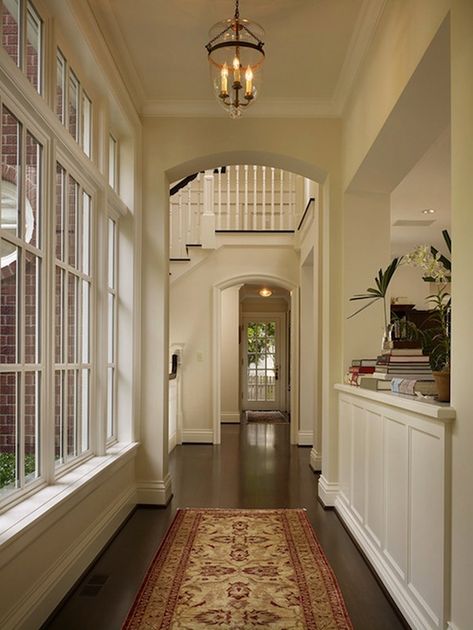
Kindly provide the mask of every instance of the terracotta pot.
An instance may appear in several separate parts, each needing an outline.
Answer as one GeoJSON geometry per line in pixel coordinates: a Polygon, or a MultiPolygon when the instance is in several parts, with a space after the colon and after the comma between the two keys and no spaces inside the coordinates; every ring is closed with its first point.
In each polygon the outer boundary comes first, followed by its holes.
{"type": "Polygon", "coordinates": [[[444,370],[442,371],[433,371],[433,375],[436,383],[437,388],[438,396],[437,398],[439,402],[450,402],[450,370],[444,370]]]}

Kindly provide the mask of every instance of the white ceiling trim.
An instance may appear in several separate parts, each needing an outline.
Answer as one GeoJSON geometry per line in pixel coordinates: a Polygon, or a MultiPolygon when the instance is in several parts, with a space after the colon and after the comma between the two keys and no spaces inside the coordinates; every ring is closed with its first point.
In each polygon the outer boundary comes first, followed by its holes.
{"type": "MultiPolygon", "coordinates": [[[[304,98],[262,98],[244,113],[244,117],[261,118],[305,118],[336,117],[337,113],[332,99],[304,98]]],[[[228,113],[220,106],[215,99],[195,100],[170,100],[146,100],[142,108],[142,116],[148,117],[228,117],[228,113]]]]}
{"type": "Polygon", "coordinates": [[[349,44],[345,58],[335,90],[333,98],[335,112],[337,116],[342,116],[345,107],[367,53],[370,47],[376,32],[381,17],[387,4],[387,0],[364,0],[351,38],[349,44]]]}
{"type": "Polygon", "coordinates": [[[109,0],[106,0],[106,10],[101,9],[98,3],[94,3],[93,0],[87,0],[90,8],[95,18],[96,23],[110,54],[113,59],[118,72],[127,88],[137,110],[141,113],[142,106],[145,100],[145,94],[143,86],[140,80],[136,69],[131,59],[130,53],[125,43],[123,34],[109,0]]]}

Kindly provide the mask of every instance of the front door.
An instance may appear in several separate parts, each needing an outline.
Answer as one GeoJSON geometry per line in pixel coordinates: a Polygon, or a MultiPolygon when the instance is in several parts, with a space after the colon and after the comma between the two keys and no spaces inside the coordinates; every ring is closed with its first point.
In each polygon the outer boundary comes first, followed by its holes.
{"type": "Polygon", "coordinates": [[[277,317],[251,317],[244,320],[244,329],[242,365],[243,369],[242,380],[242,410],[282,410],[281,391],[281,320],[277,317]]]}

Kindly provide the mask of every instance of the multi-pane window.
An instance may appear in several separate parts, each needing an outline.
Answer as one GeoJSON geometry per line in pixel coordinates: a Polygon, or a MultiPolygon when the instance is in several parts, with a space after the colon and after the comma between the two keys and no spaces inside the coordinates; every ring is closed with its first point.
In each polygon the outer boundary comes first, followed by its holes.
{"type": "Polygon", "coordinates": [[[116,222],[110,218],[108,220],[108,250],[107,279],[108,312],[107,363],[107,440],[112,439],[116,434],[116,387],[117,371],[116,356],[117,334],[117,287],[116,283],[117,277],[117,227],[116,222]]]}
{"type": "Polygon", "coordinates": [[[56,167],[55,254],[55,364],[54,380],[55,414],[55,458],[58,465],[66,463],[88,451],[90,447],[91,313],[91,197],[69,173],[58,163],[56,167]]]}
{"type": "Polygon", "coordinates": [[[92,104],[91,100],[84,90],[77,76],[71,68],[61,51],[57,48],[56,61],[56,81],[55,110],[58,117],[61,122],[68,130],[76,142],[80,145],[87,156],[91,157],[92,121],[92,104]]]}
{"type": "Polygon", "coordinates": [[[42,216],[43,212],[42,191],[42,146],[34,136],[4,105],[1,112],[1,161],[0,250],[0,496],[28,486],[39,477],[41,472],[40,451],[40,422],[44,375],[43,364],[43,347],[41,335],[41,311],[43,303],[43,261],[42,216]]]}
{"type": "Polygon", "coordinates": [[[110,134],[109,137],[109,184],[111,188],[117,191],[118,189],[118,144],[116,139],[110,134]]]}
{"type": "Polygon", "coordinates": [[[42,93],[43,51],[43,21],[31,2],[23,0],[1,0],[2,18],[1,22],[2,42],[3,47],[14,62],[25,73],[37,92],[42,93]]]}

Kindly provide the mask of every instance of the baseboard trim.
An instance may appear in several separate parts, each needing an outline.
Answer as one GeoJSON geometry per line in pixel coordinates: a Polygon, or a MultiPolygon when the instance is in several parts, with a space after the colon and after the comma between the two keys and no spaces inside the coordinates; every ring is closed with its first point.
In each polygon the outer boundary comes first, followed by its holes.
{"type": "Polygon", "coordinates": [[[315,472],[321,472],[322,468],[322,455],[314,448],[311,449],[310,458],[310,465],[311,469],[315,472]]]}
{"type": "Polygon", "coordinates": [[[168,452],[171,453],[176,446],[177,444],[177,433],[174,433],[173,435],[169,437],[168,448],[168,452]]]}
{"type": "Polygon", "coordinates": [[[335,501],[338,495],[339,491],[339,486],[338,482],[331,482],[327,481],[323,475],[320,475],[318,483],[318,495],[319,499],[323,506],[328,508],[335,506],[335,501]]]}
{"type": "Polygon", "coordinates": [[[409,591],[399,580],[380,553],[374,546],[360,525],[352,515],[341,498],[337,498],[335,502],[335,509],[340,518],[354,540],[379,578],[401,613],[412,628],[439,628],[439,621],[435,622],[427,612],[420,609],[418,604],[412,597],[409,591]]]}
{"type": "Polygon", "coordinates": [[[163,506],[167,505],[172,497],[172,484],[169,472],[163,480],[137,481],[137,503],[142,504],[159,505],[163,506]]]}
{"type": "Polygon", "coordinates": [[[226,424],[229,423],[240,423],[240,412],[222,412],[220,418],[221,416],[221,422],[226,424]]]}
{"type": "Polygon", "coordinates": [[[298,431],[298,442],[297,442],[299,446],[312,446],[313,444],[313,431],[309,430],[310,431],[298,431]]]}
{"type": "Polygon", "coordinates": [[[131,486],[122,493],[112,506],[108,507],[92,525],[77,539],[73,543],[25,594],[19,602],[0,621],[0,627],[6,630],[13,630],[20,627],[25,630],[33,630],[37,628],[44,622],[102,550],[134,508],[136,503],[136,492],[135,487],[131,486]]]}
{"type": "Polygon", "coordinates": [[[182,430],[182,443],[204,443],[213,444],[213,429],[196,429],[194,430],[182,430]]]}

